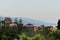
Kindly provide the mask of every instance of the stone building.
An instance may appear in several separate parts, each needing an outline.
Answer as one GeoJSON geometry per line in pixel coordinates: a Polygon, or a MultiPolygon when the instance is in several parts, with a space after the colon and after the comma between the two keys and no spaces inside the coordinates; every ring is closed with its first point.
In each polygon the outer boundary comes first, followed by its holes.
{"type": "Polygon", "coordinates": [[[29,31],[34,31],[34,27],[33,24],[26,24],[28,25],[24,25],[24,27],[22,27],[29,31]]]}
{"type": "Polygon", "coordinates": [[[4,25],[8,26],[8,25],[12,23],[12,19],[8,17],[5,17],[4,21],[4,25]]]}

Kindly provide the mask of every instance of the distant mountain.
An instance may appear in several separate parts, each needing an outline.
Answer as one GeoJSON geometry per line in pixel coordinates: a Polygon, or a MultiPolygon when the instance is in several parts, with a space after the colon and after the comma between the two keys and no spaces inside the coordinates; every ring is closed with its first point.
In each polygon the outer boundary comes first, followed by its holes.
{"type": "Polygon", "coordinates": [[[52,22],[48,22],[39,20],[37,20],[27,18],[21,18],[24,24],[26,24],[30,23],[34,25],[47,25],[56,26],[57,24],[52,22]]]}
{"type": "MultiPolygon", "coordinates": [[[[27,18],[21,17],[17,17],[17,20],[18,19],[22,19],[23,23],[23,24],[27,24],[30,23],[34,25],[47,25],[56,26],[57,24],[58,23],[49,22],[38,20],[27,18]]],[[[13,22],[16,17],[9,17],[13,19],[12,20],[13,22]]],[[[2,19],[3,21],[4,17],[0,17],[0,19],[2,19]]]]}

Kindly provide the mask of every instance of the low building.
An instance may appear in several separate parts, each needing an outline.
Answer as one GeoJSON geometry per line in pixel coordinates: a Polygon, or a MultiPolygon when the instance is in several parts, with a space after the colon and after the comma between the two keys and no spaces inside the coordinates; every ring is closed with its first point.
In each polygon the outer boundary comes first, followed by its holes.
{"type": "Polygon", "coordinates": [[[58,29],[52,26],[48,26],[48,29],[52,31],[53,32],[54,32],[58,29]]]}
{"type": "Polygon", "coordinates": [[[39,30],[39,26],[34,26],[34,32],[37,32],[39,30]]]}
{"type": "Polygon", "coordinates": [[[13,23],[9,24],[10,27],[17,27],[17,24],[13,23]]]}
{"type": "Polygon", "coordinates": [[[36,32],[39,30],[39,26],[35,26],[32,24],[28,24],[24,26],[25,29],[29,31],[36,32]]]}

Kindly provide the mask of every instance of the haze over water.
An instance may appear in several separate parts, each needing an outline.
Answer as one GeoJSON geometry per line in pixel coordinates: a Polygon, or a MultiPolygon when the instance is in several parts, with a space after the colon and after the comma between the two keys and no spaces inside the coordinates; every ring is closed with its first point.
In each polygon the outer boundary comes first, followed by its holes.
{"type": "Polygon", "coordinates": [[[23,17],[35,19],[39,20],[43,20],[48,21],[57,22],[57,21],[60,17],[60,0],[0,0],[0,16],[4,16],[17,17],[23,17]]]}

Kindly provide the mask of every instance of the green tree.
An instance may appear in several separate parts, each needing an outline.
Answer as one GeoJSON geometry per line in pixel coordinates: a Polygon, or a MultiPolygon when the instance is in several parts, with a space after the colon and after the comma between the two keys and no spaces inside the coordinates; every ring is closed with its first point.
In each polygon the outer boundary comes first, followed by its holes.
{"type": "Polygon", "coordinates": [[[20,35],[20,40],[28,40],[28,36],[24,33],[20,35]]]}
{"type": "Polygon", "coordinates": [[[52,37],[54,37],[55,40],[58,40],[56,39],[60,40],[60,30],[56,30],[58,31],[52,32],[49,34],[50,39],[52,37]]]}
{"type": "Polygon", "coordinates": [[[60,20],[59,18],[57,28],[60,29],[60,20]]]}
{"type": "Polygon", "coordinates": [[[2,26],[4,27],[0,27],[0,40],[5,40],[3,39],[8,40],[15,40],[13,39],[17,38],[17,32],[16,28],[14,28],[7,26],[2,26]]]}

